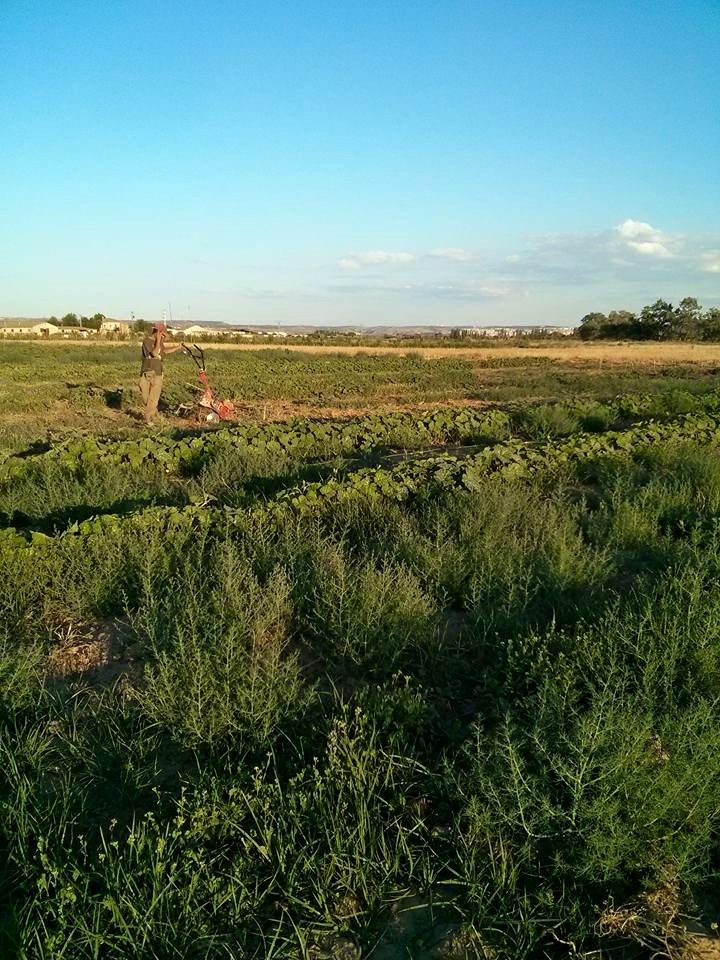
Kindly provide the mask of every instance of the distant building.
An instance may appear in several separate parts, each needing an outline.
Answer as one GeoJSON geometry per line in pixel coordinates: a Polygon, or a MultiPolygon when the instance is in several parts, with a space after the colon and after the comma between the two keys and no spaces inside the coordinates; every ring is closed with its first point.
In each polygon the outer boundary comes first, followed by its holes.
{"type": "Polygon", "coordinates": [[[128,336],[130,333],[130,325],[127,321],[111,320],[105,320],[101,322],[98,332],[100,336],[128,336]]]}
{"type": "Polygon", "coordinates": [[[0,320],[0,335],[8,336],[15,335],[21,335],[46,338],[59,334],[62,331],[60,327],[48,321],[37,319],[5,318],[0,320]]]}
{"type": "Polygon", "coordinates": [[[64,327],[60,330],[64,339],[75,338],[86,339],[96,334],[98,332],[92,328],[76,327],[64,327]]]}
{"type": "Polygon", "coordinates": [[[514,327],[472,327],[468,328],[461,328],[461,335],[485,338],[500,338],[513,337],[518,334],[518,328],[514,327]]]}
{"type": "Polygon", "coordinates": [[[569,336],[575,333],[575,327],[555,326],[525,326],[487,327],[479,327],[461,328],[461,334],[465,336],[471,336],[483,338],[511,338],[519,336],[539,336],[556,335],[569,336]]]}
{"type": "Polygon", "coordinates": [[[208,333],[208,329],[198,324],[192,324],[188,326],[175,326],[168,331],[174,336],[180,334],[191,337],[204,335],[208,333]]]}
{"type": "Polygon", "coordinates": [[[220,324],[178,323],[169,329],[169,333],[175,337],[199,338],[234,337],[249,337],[253,336],[253,332],[245,328],[233,327],[226,324],[220,324]]]}
{"type": "Polygon", "coordinates": [[[233,328],[232,332],[232,336],[245,339],[249,339],[256,335],[251,331],[246,329],[240,328],[239,329],[233,328]]]}

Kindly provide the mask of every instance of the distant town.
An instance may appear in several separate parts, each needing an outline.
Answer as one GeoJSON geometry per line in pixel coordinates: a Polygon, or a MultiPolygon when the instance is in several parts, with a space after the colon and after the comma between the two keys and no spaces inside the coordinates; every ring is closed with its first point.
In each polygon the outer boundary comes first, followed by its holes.
{"type": "MultiPolygon", "coordinates": [[[[254,324],[236,325],[223,323],[186,321],[182,322],[168,322],[169,335],[206,341],[235,340],[261,340],[265,338],[289,339],[302,338],[322,339],[345,338],[411,340],[480,338],[501,339],[520,337],[560,337],[571,336],[577,332],[577,326],[537,325],[478,326],[467,327],[432,325],[404,326],[387,325],[371,326],[352,326],[270,325],[254,324]]],[[[0,336],[20,338],[44,338],[85,339],[102,337],[110,339],[128,339],[150,330],[153,324],[140,318],[116,319],[97,314],[92,317],[81,317],[71,314],[59,319],[55,317],[39,318],[0,317],[0,336]]]]}

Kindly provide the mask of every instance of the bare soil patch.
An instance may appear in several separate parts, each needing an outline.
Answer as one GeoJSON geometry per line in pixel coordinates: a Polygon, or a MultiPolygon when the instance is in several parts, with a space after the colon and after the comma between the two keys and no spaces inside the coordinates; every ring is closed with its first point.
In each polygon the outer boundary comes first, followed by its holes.
{"type": "Polygon", "coordinates": [[[128,622],[121,620],[85,623],[64,623],[55,627],[55,641],[48,658],[49,675],[56,680],[82,679],[94,686],[109,686],[119,682],[132,685],[139,681],[142,669],[138,651],[132,644],[128,622]]]}
{"type": "Polygon", "coordinates": [[[435,399],[425,402],[403,402],[390,398],[384,397],[380,400],[363,404],[333,405],[321,405],[299,401],[274,400],[250,402],[235,401],[239,420],[253,420],[283,421],[295,417],[308,417],[324,419],[340,419],[388,412],[434,410],[445,407],[454,408],[460,406],[478,408],[499,406],[500,402],[486,399],[457,398],[435,399]]]}
{"type": "Polygon", "coordinates": [[[670,960],[720,960],[720,939],[695,920],[681,915],[681,899],[676,889],[669,884],[656,890],[643,895],[637,901],[618,907],[608,906],[598,920],[599,931],[607,937],[631,941],[653,951],[653,956],[666,957],[670,960]]]}

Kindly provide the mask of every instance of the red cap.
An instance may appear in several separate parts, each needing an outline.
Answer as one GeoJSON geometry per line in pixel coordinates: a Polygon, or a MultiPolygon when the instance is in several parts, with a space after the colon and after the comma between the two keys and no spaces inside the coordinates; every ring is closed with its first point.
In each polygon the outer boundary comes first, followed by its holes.
{"type": "Polygon", "coordinates": [[[161,332],[166,333],[167,331],[167,324],[160,322],[153,325],[153,331],[161,332]]]}

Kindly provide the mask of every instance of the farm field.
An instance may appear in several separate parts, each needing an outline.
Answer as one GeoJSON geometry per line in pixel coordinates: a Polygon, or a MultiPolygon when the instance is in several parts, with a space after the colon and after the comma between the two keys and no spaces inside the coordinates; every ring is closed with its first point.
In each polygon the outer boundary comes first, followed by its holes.
{"type": "MultiPolygon", "coordinates": [[[[330,417],[459,402],[479,405],[561,397],[610,398],[622,392],[663,392],[679,389],[706,390],[720,368],[720,345],[671,343],[555,343],[514,346],[407,348],[290,347],[211,344],[205,346],[211,380],[221,393],[233,397],[244,420],[281,419],[296,415],[330,417]]],[[[0,456],[40,440],[76,433],[128,434],[143,429],[137,414],[138,345],[114,342],[82,343],[0,341],[0,456]]],[[[187,357],[175,355],[168,360],[164,393],[166,406],[171,410],[194,395],[197,371],[187,357]]]]}
{"type": "Polygon", "coordinates": [[[134,420],[137,346],[0,343],[0,956],[29,960],[277,958],[423,960],[714,956],[720,901],[720,393],[720,348],[686,345],[498,348],[414,353],[207,348],[210,381],[242,406],[241,422],[205,430],[185,428],[169,411],[192,393],[193,367],[178,356],[166,361],[168,415],[154,432],[134,420]]]}

